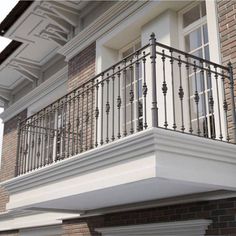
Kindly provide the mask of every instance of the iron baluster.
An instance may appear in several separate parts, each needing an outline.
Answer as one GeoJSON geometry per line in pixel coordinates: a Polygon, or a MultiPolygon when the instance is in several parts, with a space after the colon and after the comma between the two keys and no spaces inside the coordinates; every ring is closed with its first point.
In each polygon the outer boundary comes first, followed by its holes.
{"type": "MultiPolygon", "coordinates": [[[[32,160],[31,153],[32,152],[31,148],[31,144],[32,134],[31,135],[32,130],[32,126],[30,123],[29,128],[29,136],[28,151],[29,149],[28,154],[28,165],[27,170],[30,171],[31,171],[31,164],[32,160]]],[[[29,119],[30,121],[31,124],[31,119],[29,119]]]]}
{"type": "Polygon", "coordinates": [[[144,108],[144,125],[143,125],[146,130],[148,126],[147,121],[147,104],[146,99],[148,90],[146,82],[146,55],[144,50],[143,55],[143,60],[142,58],[143,64],[143,90],[142,88],[143,92],[142,90],[143,94],[144,108]]]}
{"type": "Polygon", "coordinates": [[[72,111],[73,109],[72,116],[72,142],[71,155],[73,156],[75,152],[75,131],[74,133],[75,129],[75,106],[76,96],[76,92],[74,89],[73,96],[73,101],[72,99],[73,104],[72,111]]]}
{"type": "Polygon", "coordinates": [[[76,154],[80,153],[79,152],[79,135],[80,119],[80,92],[78,89],[77,94],[77,111],[76,126],[76,154]]]}
{"type": "Polygon", "coordinates": [[[222,134],[221,119],[220,106],[219,93],[218,78],[217,68],[215,65],[214,69],[215,67],[215,78],[217,94],[217,103],[218,111],[219,127],[219,133],[220,131],[219,135],[219,139],[222,140],[223,138],[222,134]]]}
{"type": "Polygon", "coordinates": [[[37,159],[38,163],[38,167],[42,167],[41,156],[40,149],[42,140],[41,133],[41,127],[40,129],[41,125],[42,118],[40,115],[39,120],[39,126],[38,131],[39,129],[38,144],[37,159]]]}
{"type": "Polygon", "coordinates": [[[45,142],[45,138],[44,131],[46,134],[46,130],[44,129],[45,127],[44,128],[45,124],[45,110],[47,109],[43,109],[42,112],[42,116],[41,114],[42,119],[42,123],[40,129],[41,129],[40,133],[42,134],[41,145],[41,152],[40,150],[41,154],[41,166],[45,165],[44,158],[45,158],[44,155],[45,146],[44,148],[45,142]]]}
{"type": "Polygon", "coordinates": [[[127,78],[126,62],[126,60],[124,60],[123,79],[124,77],[124,129],[123,133],[124,137],[127,136],[127,116],[126,111],[127,113],[127,108],[126,99],[127,101],[126,94],[127,78]]]}
{"type": "Polygon", "coordinates": [[[88,132],[89,116],[89,106],[88,108],[89,104],[89,86],[87,86],[86,93],[86,110],[85,121],[86,125],[85,138],[85,150],[88,150],[88,132]]]}
{"type": "Polygon", "coordinates": [[[175,131],[177,127],[176,124],[176,118],[175,103],[175,89],[174,85],[175,87],[174,80],[174,70],[173,65],[174,61],[173,56],[173,52],[174,51],[170,50],[170,55],[171,53],[170,59],[171,69],[171,73],[172,89],[172,104],[173,108],[172,106],[173,112],[173,125],[172,127],[175,131]]]}
{"type": "Polygon", "coordinates": [[[25,146],[25,132],[26,122],[24,122],[22,126],[22,132],[21,130],[22,134],[22,146],[20,151],[21,153],[21,160],[22,158],[21,163],[21,174],[25,173],[24,172],[24,160],[25,146]]]}
{"type": "Polygon", "coordinates": [[[21,135],[21,117],[18,117],[17,126],[17,150],[16,165],[15,176],[19,175],[20,173],[20,160],[21,156],[20,155],[20,151],[21,135]]]}
{"type": "Polygon", "coordinates": [[[179,56],[178,55],[178,60],[179,76],[179,83],[180,81],[179,88],[179,93],[178,93],[180,101],[181,111],[181,130],[183,133],[185,129],[184,122],[184,117],[183,104],[184,92],[182,84],[182,74],[181,65],[182,65],[181,61],[181,57],[179,56]]]}
{"type": "Polygon", "coordinates": [[[223,103],[223,107],[225,115],[226,127],[226,139],[229,143],[230,138],[229,135],[228,118],[228,105],[226,97],[225,88],[225,79],[224,72],[222,69],[222,77],[221,77],[223,92],[223,99],[224,99],[223,103]]]}
{"type": "Polygon", "coordinates": [[[53,128],[55,127],[52,127],[52,122],[54,125],[54,121],[53,110],[52,112],[53,107],[51,106],[50,105],[49,114],[49,138],[48,136],[49,140],[49,144],[48,149],[49,149],[49,153],[48,160],[47,158],[48,163],[52,163],[53,161],[52,155],[53,147],[53,135],[54,133],[53,128]]]}
{"type": "Polygon", "coordinates": [[[60,144],[59,137],[60,139],[59,124],[59,120],[60,114],[59,109],[60,111],[60,104],[58,100],[57,105],[57,107],[55,112],[56,120],[56,130],[55,145],[55,162],[57,161],[60,154],[60,144]]]}
{"type": "Polygon", "coordinates": [[[84,120],[84,102],[85,98],[84,100],[85,94],[85,86],[84,84],[82,91],[82,100],[81,115],[81,120],[80,135],[80,152],[83,152],[84,145],[83,141],[84,143],[84,122],[83,124],[84,120]]]}
{"type": "Polygon", "coordinates": [[[118,74],[117,72],[118,80],[118,88],[117,86],[118,90],[117,104],[118,112],[118,134],[117,136],[119,140],[121,137],[120,126],[121,118],[120,120],[121,116],[120,118],[121,114],[120,115],[121,110],[120,112],[122,102],[121,100],[120,91],[121,87],[120,89],[121,83],[120,85],[121,76],[120,67],[118,67],[118,74]]]}
{"type": "Polygon", "coordinates": [[[38,123],[39,119],[38,121],[38,116],[35,116],[35,132],[36,130],[35,135],[35,142],[34,144],[35,148],[34,161],[35,165],[35,169],[39,168],[38,167],[38,160],[37,156],[38,142],[38,134],[39,136],[38,131],[38,123]]]}
{"type": "Polygon", "coordinates": [[[107,121],[106,119],[107,123],[106,121],[107,125],[106,130],[107,131],[106,136],[106,143],[110,142],[109,141],[109,114],[110,110],[109,95],[109,74],[107,74],[106,84],[107,86],[107,96],[106,109],[107,121]]]}
{"type": "Polygon", "coordinates": [[[141,122],[140,117],[140,104],[139,89],[140,84],[139,77],[140,77],[139,70],[140,63],[139,60],[139,52],[138,50],[136,54],[135,57],[136,55],[135,69],[135,73],[136,89],[136,101],[137,99],[136,106],[136,116],[137,122],[136,129],[138,133],[141,129],[142,131],[142,126],[140,122],[141,122]]]}
{"type": "Polygon", "coordinates": [[[189,131],[191,135],[193,131],[192,125],[192,121],[191,108],[191,99],[190,84],[190,75],[189,68],[190,70],[189,63],[189,59],[187,55],[185,55],[186,59],[186,65],[187,79],[188,95],[188,105],[189,111],[188,109],[189,113],[189,121],[190,125],[189,126],[189,131]]]}
{"type": "Polygon", "coordinates": [[[133,66],[132,57],[130,60],[130,81],[131,79],[130,84],[130,93],[129,91],[130,99],[130,106],[131,110],[130,108],[131,125],[130,130],[130,134],[133,134],[134,133],[133,122],[133,105],[134,99],[133,84],[133,66]]]}
{"type": "Polygon", "coordinates": [[[115,129],[114,125],[115,113],[115,83],[114,85],[115,79],[115,67],[113,67],[112,82],[112,133],[111,140],[114,141],[115,139],[115,133],[114,135],[115,130],[113,129],[115,129]]]}
{"type": "Polygon", "coordinates": [[[211,127],[211,138],[214,139],[215,137],[215,132],[213,120],[214,120],[214,114],[213,116],[214,108],[214,101],[212,91],[212,85],[211,70],[209,65],[208,67],[208,78],[210,91],[209,102],[210,111],[210,115],[212,119],[212,122],[210,123],[211,127]]]}
{"type": "Polygon", "coordinates": [[[90,149],[94,148],[93,147],[93,138],[94,132],[93,134],[94,126],[93,118],[94,114],[93,116],[94,108],[94,88],[95,80],[92,80],[91,95],[92,96],[91,101],[92,99],[91,104],[91,108],[90,123],[91,132],[90,137],[90,149]]]}
{"type": "Polygon", "coordinates": [[[166,102],[167,97],[166,99],[168,89],[166,81],[166,77],[165,64],[165,52],[166,51],[162,50],[162,55],[161,60],[162,58],[163,73],[163,77],[162,90],[164,97],[164,114],[165,118],[163,119],[165,119],[164,124],[164,126],[167,130],[168,125],[167,116],[167,100],[166,102]]]}
{"type": "Polygon", "coordinates": [[[101,82],[101,136],[100,143],[102,146],[104,142],[103,139],[103,118],[104,114],[103,110],[104,90],[104,77],[102,76],[104,76],[102,73],[101,82]]]}
{"type": "Polygon", "coordinates": [[[49,118],[48,120],[48,112],[46,111],[49,111],[45,109],[45,131],[44,144],[45,142],[44,147],[44,159],[46,163],[47,161],[47,147],[49,139],[48,124],[49,126],[48,122],[49,118]]]}
{"type": "Polygon", "coordinates": [[[29,148],[28,141],[29,129],[28,122],[27,120],[26,127],[26,136],[25,143],[24,158],[24,173],[28,172],[27,171],[28,157],[28,150],[29,148]]]}
{"type": "Polygon", "coordinates": [[[71,132],[71,96],[69,96],[69,98],[68,105],[69,103],[68,110],[68,115],[67,130],[67,157],[69,157],[70,153],[70,138],[71,134],[70,136],[71,132]]]}
{"type": "Polygon", "coordinates": [[[96,137],[95,135],[95,147],[99,146],[98,145],[98,123],[99,113],[98,100],[99,86],[99,82],[97,79],[96,84],[96,102],[95,117],[96,121],[95,130],[96,130],[95,133],[96,137]]]}
{"type": "Polygon", "coordinates": [[[64,101],[62,101],[63,108],[62,108],[63,110],[63,114],[62,112],[63,119],[61,120],[63,120],[62,125],[63,129],[62,127],[63,132],[62,130],[63,135],[62,142],[62,158],[63,160],[66,156],[66,132],[67,116],[67,96],[65,96],[64,101]]]}
{"type": "Polygon", "coordinates": [[[205,86],[204,71],[204,67],[202,59],[200,62],[201,66],[200,72],[201,74],[203,89],[203,107],[204,119],[204,123],[205,129],[203,126],[203,133],[204,137],[207,137],[208,136],[207,123],[207,118],[206,103],[206,93],[205,95],[206,91],[205,86]]]}
{"type": "Polygon", "coordinates": [[[31,155],[31,170],[34,170],[35,168],[35,158],[34,154],[35,144],[35,117],[33,117],[32,120],[32,128],[31,126],[32,130],[32,141],[30,145],[31,145],[31,150],[32,148],[31,155]]]}
{"type": "Polygon", "coordinates": [[[198,91],[197,76],[197,72],[196,61],[194,61],[194,69],[193,67],[194,75],[195,87],[194,100],[196,105],[197,115],[197,134],[200,136],[201,133],[200,128],[199,111],[199,101],[200,99],[198,91]]]}

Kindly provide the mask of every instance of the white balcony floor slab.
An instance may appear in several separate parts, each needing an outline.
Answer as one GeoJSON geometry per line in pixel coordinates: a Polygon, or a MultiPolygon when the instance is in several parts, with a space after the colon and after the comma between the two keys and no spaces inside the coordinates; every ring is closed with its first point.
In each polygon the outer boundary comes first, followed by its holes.
{"type": "Polygon", "coordinates": [[[212,191],[219,190],[236,190],[236,145],[230,144],[157,128],[153,128],[147,130],[114,142],[42,168],[2,183],[2,185],[10,192],[10,200],[7,206],[8,210],[33,209],[64,210],[82,212],[84,211],[154,200],[212,191]]]}

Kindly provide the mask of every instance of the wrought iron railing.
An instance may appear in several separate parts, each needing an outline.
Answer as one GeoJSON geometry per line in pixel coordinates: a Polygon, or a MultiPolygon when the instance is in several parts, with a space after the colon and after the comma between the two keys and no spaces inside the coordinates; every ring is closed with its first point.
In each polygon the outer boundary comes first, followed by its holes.
{"type": "Polygon", "coordinates": [[[157,42],[153,33],[149,44],[136,51],[82,85],[25,120],[19,122],[17,162],[16,175],[20,175],[69,157],[111,142],[152,127],[158,127],[228,142],[235,142],[235,110],[232,66],[225,67],[157,42]]]}

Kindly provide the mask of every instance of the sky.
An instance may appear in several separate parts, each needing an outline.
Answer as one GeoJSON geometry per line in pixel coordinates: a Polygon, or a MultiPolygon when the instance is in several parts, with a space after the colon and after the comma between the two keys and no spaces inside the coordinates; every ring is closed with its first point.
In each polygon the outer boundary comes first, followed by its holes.
{"type": "MultiPolygon", "coordinates": [[[[20,0],[1,0],[0,17],[0,21],[1,23],[4,19],[12,9],[18,2],[20,0]]],[[[11,41],[11,40],[0,36],[0,54],[4,49],[11,41]]],[[[0,120],[0,157],[1,159],[2,148],[2,144],[3,128],[3,124],[1,118],[0,120]]],[[[0,113],[4,112],[3,111],[3,108],[0,108],[0,113]]]]}

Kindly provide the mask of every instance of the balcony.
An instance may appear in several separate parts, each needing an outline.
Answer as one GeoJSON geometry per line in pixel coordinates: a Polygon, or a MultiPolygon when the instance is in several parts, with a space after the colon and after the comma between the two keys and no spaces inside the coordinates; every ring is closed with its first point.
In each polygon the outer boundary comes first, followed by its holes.
{"type": "Polygon", "coordinates": [[[86,211],[94,209],[192,194],[222,190],[236,190],[236,168],[235,147],[235,111],[232,66],[225,67],[156,42],[154,34],[150,39],[150,43],[117,63],[66,95],[27,119],[19,121],[16,178],[1,184],[11,193],[7,209],[53,209],[86,211]]]}

